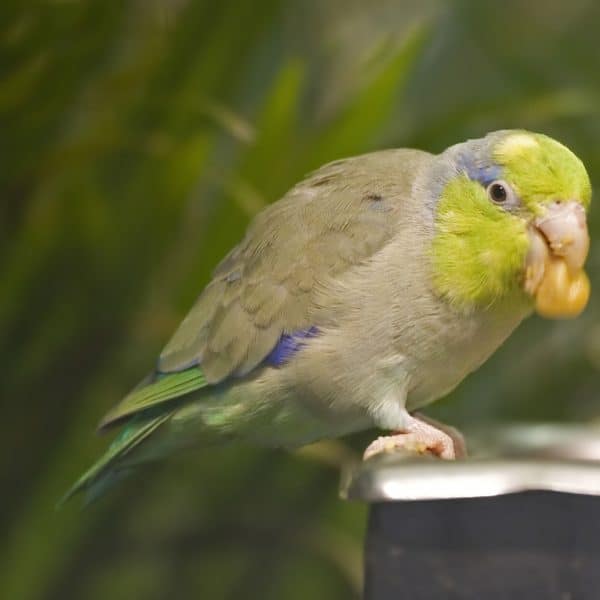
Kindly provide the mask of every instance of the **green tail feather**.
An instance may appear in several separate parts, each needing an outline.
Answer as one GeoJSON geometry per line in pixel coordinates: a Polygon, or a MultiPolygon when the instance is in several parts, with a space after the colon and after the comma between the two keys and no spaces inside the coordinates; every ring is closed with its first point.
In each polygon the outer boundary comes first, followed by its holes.
{"type": "Polygon", "coordinates": [[[138,422],[134,421],[124,429],[123,433],[116,438],[102,458],[97,462],[82,476],[76,482],[57,504],[60,506],[74,495],[82,491],[86,491],[86,503],[93,500],[109,487],[127,475],[130,469],[122,463],[123,459],[159,428],[163,424],[170,419],[172,412],[168,412],[160,416],[143,420],[138,422]]]}
{"type": "Polygon", "coordinates": [[[132,461],[125,460],[131,451],[136,448],[162,425],[171,418],[175,407],[163,404],[208,386],[200,367],[193,367],[184,371],[157,375],[155,380],[145,380],[104,417],[99,427],[102,429],[120,422],[126,419],[130,420],[122,434],[117,437],[103,457],[88,470],[71,488],[60,501],[59,506],[79,491],[85,491],[87,500],[92,500],[117,481],[123,478],[131,470],[132,461]]]}
{"type": "Polygon", "coordinates": [[[160,374],[154,382],[136,388],[102,419],[99,428],[103,429],[119,422],[128,417],[156,406],[207,386],[207,382],[199,367],[193,367],[184,371],[165,374],[160,374]]]}

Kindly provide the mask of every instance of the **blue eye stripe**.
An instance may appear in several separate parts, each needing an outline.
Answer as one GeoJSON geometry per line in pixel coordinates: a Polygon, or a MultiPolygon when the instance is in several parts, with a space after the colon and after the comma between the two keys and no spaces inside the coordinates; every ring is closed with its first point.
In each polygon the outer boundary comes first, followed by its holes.
{"type": "Polygon", "coordinates": [[[471,159],[463,156],[459,159],[458,163],[459,169],[463,171],[471,180],[479,182],[482,186],[486,187],[495,180],[501,179],[502,170],[500,166],[496,165],[486,165],[478,164],[471,159]]]}
{"type": "Polygon", "coordinates": [[[477,181],[485,187],[489,186],[493,181],[500,179],[501,169],[498,167],[492,166],[494,167],[486,167],[475,170],[468,172],[469,177],[473,180],[477,181]]]}

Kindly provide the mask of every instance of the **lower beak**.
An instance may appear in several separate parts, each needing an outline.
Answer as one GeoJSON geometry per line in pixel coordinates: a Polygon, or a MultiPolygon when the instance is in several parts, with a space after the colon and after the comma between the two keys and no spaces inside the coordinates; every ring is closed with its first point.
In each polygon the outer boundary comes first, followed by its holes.
{"type": "Polygon", "coordinates": [[[585,211],[578,202],[551,203],[542,215],[536,219],[529,228],[530,248],[526,261],[525,280],[524,284],[525,290],[535,298],[537,312],[543,316],[554,318],[568,318],[578,316],[587,304],[590,292],[590,284],[583,268],[589,249],[589,236],[587,228],[585,211]]]}

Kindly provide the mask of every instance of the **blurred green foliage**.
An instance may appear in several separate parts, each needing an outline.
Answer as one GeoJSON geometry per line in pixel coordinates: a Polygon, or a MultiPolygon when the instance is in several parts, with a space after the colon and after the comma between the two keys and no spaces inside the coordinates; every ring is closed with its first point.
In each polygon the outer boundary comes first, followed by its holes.
{"type": "MultiPolygon", "coordinates": [[[[0,597],[21,600],[48,598],[359,598],[365,508],[337,500],[338,465],[351,453],[352,442],[326,444],[295,455],[274,451],[221,449],[183,457],[147,470],[85,512],[72,505],[55,513],[55,500],[106,444],[92,434],[97,419],[149,369],[161,347],[205,283],[218,259],[239,239],[250,217],[306,173],[327,160],[389,146],[412,146],[437,151],[455,142],[506,126],[541,130],[565,142],[583,158],[596,184],[600,173],[600,75],[597,52],[600,6],[592,0],[483,2],[292,0],[177,0],[31,1],[3,0],[0,10],[0,350],[2,363],[1,520],[0,597]]],[[[566,324],[530,319],[494,358],[431,412],[459,426],[491,419],[595,419],[599,416],[600,310],[595,299],[582,318],[566,324]]],[[[593,285],[600,286],[600,250],[593,245],[589,265],[593,285]]],[[[600,231],[598,211],[591,212],[592,237],[600,231]]]]}

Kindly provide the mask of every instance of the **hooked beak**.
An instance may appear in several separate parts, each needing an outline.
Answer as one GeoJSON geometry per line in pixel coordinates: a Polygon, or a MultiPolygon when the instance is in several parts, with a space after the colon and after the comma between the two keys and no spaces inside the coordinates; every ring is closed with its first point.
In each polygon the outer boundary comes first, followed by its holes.
{"type": "Polygon", "coordinates": [[[567,202],[555,202],[547,206],[545,212],[533,221],[528,230],[530,246],[526,261],[524,286],[526,291],[536,299],[536,311],[545,317],[557,318],[574,317],[581,313],[589,300],[590,284],[583,268],[589,249],[590,243],[584,207],[574,201],[567,202]]]}
{"type": "Polygon", "coordinates": [[[535,220],[535,226],[545,238],[553,255],[564,259],[570,271],[574,273],[582,269],[588,254],[590,241],[587,227],[585,211],[579,203],[571,201],[566,203],[554,203],[550,205],[545,214],[535,220]]]}

